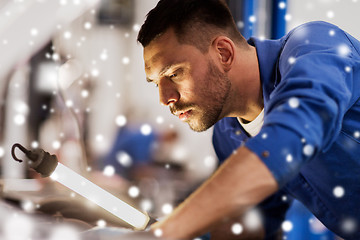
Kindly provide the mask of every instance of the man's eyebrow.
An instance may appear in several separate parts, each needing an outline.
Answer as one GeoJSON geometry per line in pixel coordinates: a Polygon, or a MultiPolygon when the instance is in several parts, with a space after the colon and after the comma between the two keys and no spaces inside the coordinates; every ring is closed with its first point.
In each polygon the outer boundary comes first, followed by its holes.
{"type": "MultiPolygon", "coordinates": [[[[163,75],[165,72],[174,67],[180,64],[177,63],[175,64],[170,64],[162,68],[160,72],[159,71],[159,76],[163,75]]],[[[154,80],[153,80],[148,77],[146,77],[147,82],[152,83],[150,82],[154,82],[154,80]]]]}

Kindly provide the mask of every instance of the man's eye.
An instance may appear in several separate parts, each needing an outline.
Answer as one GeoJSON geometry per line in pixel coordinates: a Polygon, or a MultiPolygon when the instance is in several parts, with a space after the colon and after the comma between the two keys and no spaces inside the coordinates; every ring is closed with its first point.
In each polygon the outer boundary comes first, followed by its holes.
{"type": "Polygon", "coordinates": [[[169,76],[170,79],[174,78],[178,75],[177,74],[173,74],[169,76]]]}

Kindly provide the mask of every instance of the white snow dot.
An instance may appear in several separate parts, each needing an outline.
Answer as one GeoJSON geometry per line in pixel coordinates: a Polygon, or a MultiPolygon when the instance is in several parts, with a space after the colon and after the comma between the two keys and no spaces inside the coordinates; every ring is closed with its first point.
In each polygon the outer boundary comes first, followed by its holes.
{"type": "Polygon", "coordinates": [[[250,230],[253,231],[258,230],[262,225],[262,219],[261,214],[257,209],[253,209],[251,210],[245,214],[243,223],[244,223],[245,228],[250,230]]]}
{"type": "Polygon", "coordinates": [[[9,44],[8,43],[8,40],[7,39],[3,39],[2,43],[5,45],[9,44]]]}
{"type": "Polygon", "coordinates": [[[66,33],[65,31],[63,35],[65,39],[70,39],[72,37],[72,33],[68,31],[66,31],[66,33]]]}
{"type": "Polygon", "coordinates": [[[314,147],[312,145],[308,144],[306,144],[303,149],[303,151],[304,155],[308,156],[312,156],[314,152],[314,147]]]}
{"type": "Polygon", "coordinates": [[[88,30],[92,28],[92,24],[89,22],[85,22],[84,24],[84,28],[88,30]]]}
{"type": "Polygon", "coordinates": [[[89,91],[85,89],[81,91],[81,95],[83,98],[87,98],[89,95],[89,91]]]}
{"type": "Polygon", "coordinates": [[[335,31],[334,30],[330,30],[329,33],[330,36],[334,36],[335,35],[335,31]]]}
{"type": "Polygon", "coordinates": [[[22,114],[17,114],[13,117],[15,118],[13,119],[15,124],[18,125],[23,125],[25,123],[26,119],[24,115],[22,114]]]}
{"type": "Polygon", "coordinates": [[[25,212],[29,212],[29,213],[34,211],[35,210],[35,206],[34,202],[33,202],[29,200],[25,200],[21,202],[21,207],[25,212]]]}
{"type": "Polygon", "coordinates": [[[209,168],[211,168],[215,166],[216,162],[215,158],[212,156],[209,156],[205,157],[204,161],[204,165],[209,168]]]}
{"type": "Polygon", "coordinates": [[[293,229],[293,225],[291,221],[289,221],[287,220],[283,222],[281,226],[284,232],[289,232],[293,229]]]}
{"type": "Polygon", "coordinates": [[[38,141],[34,141],[31,143],[31,147],[35,149],[38,148],[39,144],[38,141]]]}
{"type": "Polygon", "coordinates": [[[121,165],[125,167],[130,167],[132,164],[132,159],[130,155],[125,152],[121,151],[116,154],[116,156],[117,162],[121,165]]]}
{"type": "Polygon", "coordinates": [[[108,165],[104,167],[103,172],[104,175],[109,177],[114,175],[115,173],[115,169],[112,165],[108,165]]]}
{"type": "Polygon", "coordinates": [[[266,139],[268,137],[267,133],[264,133],[261,135],[262,139],[266,139]]]}
{"type": "Polygon", "coordinates": [[[344,196],[345,192],[344,188],[340,186],[336,186],[333,190],[333,195],[338,198],[340,198],[344,196]]]}
{"type": "Polygon", "coordinates": [[[100,58],[103,62],[104,61],[108,59],[108,54],[106,50],[103,50],[101,54],[100,53],[100,58]]]}
{"type": "Polygon", "coordinates": [[[61,145],[60,141],[56,140],[52,142],[52,145],[53,149],[57,150],[58,149],[62,146],[61,145]]]}
{"type": "Polygon", "coordinates": [[[95,77],[99,76],[100,73],[98,69],[95,68],[91,70],[91,74],[94,78],[95,77]]]}
{"type": "Polygon", "coordinates": [[[60,5],[67,5],[67,0],[61,0],[59,1],[60,5]]]}
{"type": "Polygon", "coordinates": [[[153,204],[151,200],[147,199],[143,199],[142,201],[141,199],[140,205],[142,210],[146,212],[148,212],[152,210],[153,208],[153,204]]]}
{"type": "Polygon", "coordinates": [[[55,53],[53,55],[52,53],[52,58],[54,61],[58,61],[60,58],[59,54],[55,53]]]}
{"type": "Polygon", "coordinates": [[[290,64],[294,64],[296,62],[296,58],[294,57],[289,57],[288,62],[290,64]]]}
{"type": "Polygon", "coordinates": [[[327,17],[331,19],[332,18],[334,17],[334,12],[332,11],[328,11],[326,15],[327,15],[327,17]]]}
{"type": "Polygon", "coordinates": [[[343,231],[349,234],[354,233],[357,227],[357,225],[355,221],[356,220],[350,219],[345,219],[341,224],[341,229],[342,227],[343,231]]]}
{"type": "Polygon", "coordinates": [[[166,204],[163,204],[162,208],[162,212],[166,215],[170,214],[173,210],[173,206],[169,203],[164,203],[166,204]]]}
{"type": "Polygon", "coordinates": [[[37,36],[38,34],[38,30],[36,28],[32,28],[30,31],[31,36],[37,36]]]}
{"type": "Polygon", "coordinates": [[[118,115],[115,119],[115,121],[116,125],[120,127],[125,126],[127,122],[127,118],[123,115],[118,115]]]}
{"type": "Polygon", "coordinates": [[[101,228],[104,228],[107,224],[105,220],[101,219],[99,219],[96,223],[97,226],[101,228]]]}
{"type": "Polygon", "coordinates": [[[288,21],[289,21],[293,18],[292,17],[290,14],[286,14],[285,16],[285,20],[288,21]]]}
{"type": "Polygon", "coordinates": [[[159,229],[157,229],[154,231],[154,235],[157,237],[161,237],[163,233],[161,229],[157,228],[159,229]]]}
{"type": "Polygon", "coordinates": [[[61,240],[65,239],[70,240],[80,240],[80,238],[77,230],[73,227],[66,225],[62,225],[58,226],[54,229],[52,229],[52,232],[49,238],[47,239],[52,240],[61,240]]]}
{"type": "Polygon", "coordinates": [[[164,122],[164,118],[162,116],[158,116],[156,119],[156,121],[158,124],[162,124],[164,122]]]}
{"type": "Polygon", "coordinates": [[[125,65],[129,64],[130,62],[130,61],[129,57],[123,57],[122,59],[122,63],[125,65]]]}
{"type": "Polygon", "coordinates": [[[138,24],[134,24],[133,27],[133,31],[137,32],[138,31],[140,30],[140,25],[138,24]]]}
{"type": "Polygon", "coordinates": [[[286,7],[286,3],[284,2],[279,2],[278,7],[281,9],[285,9],[286,7]]]}
{"type": "Polygon", "coordinates": [[[292,108],[298,108],[300,104],[300,103],[299,99],[295,97],[291,97],[288,101],[289,106],[292,108]]]}
{"type": "Polygon", "coordinates": [[[70,108],[70,107],[74,107],[72,106],[74,105],[72,100],[66,100],[66,106],[70,108]]]}
{"type": "Polygon", "coordinates": [[[293,160],[293,156],[291,154],[287,154],[286,159],[287,162],[292,162],[293,160]]]}
{"type": "Polygon", "coordinates": [[[102,142],[104,139],[103,135],[99,134],[98,135],[97,134],[95,138],[97,142],[102,142]]]}
{"type": "Polygon", "coordinates": [[[338,49],[338,54],[343,57],[345,57],[350,54],[351,50],[350,49],[347,45],[343,44],[339,46],[338,49]]]}
{"type": "Polygon", "coordinates": [[[345,67],[345,71],[349,73],[350,71],[351,73],[351,67],[347,66],[345,67]]]}
{"type": "Polygon", "coordinates": [[[251,23],[255,23],[256,21],[256,16],[253,15],[249,17],[249,20],[251,23]]]}
{"type": "Polygon", "coordinates": [[[286,202],[288,199],[286,195],[282,196],[282,201],[286,202]]]}
{"type": "Polygon", "coordinates": [[[140,130],[143,135],[149,135],[152,131],[152,129],[150,125],[148,124],[144,124],[142,125],[140,130]]]}
{"type": "Polygon", "coordinates": [[[3,147],[0,147],[0,158],[4,156],[5,152],[3,147]]]}
{"type": "Polygon", "coordinates": [[[353,135],[354,135],[355,138],[359,138],[360,136],[360,131],[355,131],[353,135]]]}
{"type": "Polygon", "coordinates": [[[231,230],[233,234],[238,235],[242,233],[243,231],[243,226],[239,223],[235,223],[231,226],[231,230]]]}
{"type": "Polygon", "coordinates": [[[134,198],[138,197],[140,193],[140,189],[136,186],[132,186],[128,189],[128,193],[130,197],[134,198]]]}

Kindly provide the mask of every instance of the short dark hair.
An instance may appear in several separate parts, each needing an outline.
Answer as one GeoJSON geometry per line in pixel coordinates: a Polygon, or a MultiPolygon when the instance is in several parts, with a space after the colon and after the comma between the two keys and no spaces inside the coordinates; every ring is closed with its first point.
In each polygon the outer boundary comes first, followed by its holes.
{"type": "Polygon", "coordinates": [[[156,6],[147,15],[146,19],[139,32],[137,40],[145,47],[153,40],[160,36],[169,29],[173,28],[177,38],[180,43],[185,43],[193,45],[203,52],[207,52],[212,37],[216,34],[222,33],[232,39],[234,42],[240,44],[246,42],[238,30],[229,9],[223,0],[160,0],[156,6]]]}

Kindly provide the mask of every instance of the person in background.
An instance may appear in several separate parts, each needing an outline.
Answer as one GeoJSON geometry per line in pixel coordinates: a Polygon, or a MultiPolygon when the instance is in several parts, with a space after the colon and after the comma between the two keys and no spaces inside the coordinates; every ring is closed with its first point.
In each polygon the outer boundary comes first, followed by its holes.
{"type": "Polygon", "coordinates": [[[214,174],[195,191],[168,216],[150,228],[155,235],[167,239],[192,239],[210,231],[212,239],[282,239],[283,220],[291,201],[285,196],[290,196],[300,201],[329,229],[344,239],[360,239],[360,79],[360,42],[337,26],[324,22],[310,22],[295,28],[279,40],[246,39],[239,33],[228,8],[222,0],[160,0],[155,8],[150,11],[138,34],[138,40],[142,45],[147,81],[158,86],[160,103],[168,107],[173,114],[195,131],[202,132],[214,126],[213,144],[221,165],[214,174]],[[255,209],[261,221],[259,227],[250,230],[241,221],[249,209],[255,209]]]}

